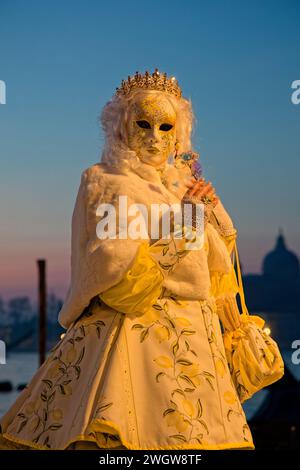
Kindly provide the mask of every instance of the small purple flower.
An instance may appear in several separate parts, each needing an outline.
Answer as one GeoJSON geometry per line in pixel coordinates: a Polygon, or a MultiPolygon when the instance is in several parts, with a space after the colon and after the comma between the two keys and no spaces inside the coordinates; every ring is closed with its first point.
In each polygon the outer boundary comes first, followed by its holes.
{"type": "Polygon", "coordinates": [[[192,175],[197,179],[200,179],[202,175],[202,167],[199,161],[199,159],[193,161],[191,168],[192,175]]]}

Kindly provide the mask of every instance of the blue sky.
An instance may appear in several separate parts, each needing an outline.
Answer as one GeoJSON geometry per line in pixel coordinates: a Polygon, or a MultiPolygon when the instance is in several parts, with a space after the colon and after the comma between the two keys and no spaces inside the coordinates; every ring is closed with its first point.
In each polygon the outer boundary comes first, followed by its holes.
{"type": "Polygon", "coordinates": [[[200,152],[205,176],[211,180],[233,219],[239,232],[240,257],[245,272],[260,272],[263,255],[273,247],[279,227],[283,228],[288,247],[300,254],[299,172],[300,168],[299,136],[300,107],[291,103],[291,82],[300,78],[299,55],[300,33],[300,3],[296,1],[183,1],[161,2],[154,0],[148,3],[137,1],[32,1],[0,0],[0,79],[5,81],[7,89],[7,103],[0,106],[0,192],[1,240],[0,295],[36,294],[36,258],[47,257],[49,288],[64,296],[68,282],[69,270],[71,216],[82,170],[99,160],[103,140],[98,123],[99,112],[124,77],[137,71],[159,69],[177,77],[186,97],[191,98],[198,123],[194,131],[194,148],[200,152]]]}

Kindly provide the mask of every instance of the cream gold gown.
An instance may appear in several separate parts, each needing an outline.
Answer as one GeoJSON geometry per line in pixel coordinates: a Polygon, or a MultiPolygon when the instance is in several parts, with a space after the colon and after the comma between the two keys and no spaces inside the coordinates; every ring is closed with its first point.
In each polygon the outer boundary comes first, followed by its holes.
{"type": "Polygon", "coordinates": [[[65,336],[60,340],[11,408],[1,419],[2,434],[0,446],[9,448],[60,449],[76,448],[77,443],[95,443],[102,449],[124,446],[129,449],[254,449],[252,436],[226,361],[217,301],[221,288],[236,293],[235,278],[230,256],[237,232],[221,203],[215,208],[223,233],[212,223],[207,224],[201,250],[186,250],[185,240],[172,237],[151,244],[146,240],[121,240],[99,241],[94,235],[97,218],[94,210],[99,201],[115,201],[117,195],[126,193],[134,202],[179,202],[179,197],[160,178],[154,168],[142,165],[139,171],[126,174],[114,174],[102,164],[95,164],[84,172],[72,219],[72,272],[70,289],[59,319],[67,329],[65,336]]]}

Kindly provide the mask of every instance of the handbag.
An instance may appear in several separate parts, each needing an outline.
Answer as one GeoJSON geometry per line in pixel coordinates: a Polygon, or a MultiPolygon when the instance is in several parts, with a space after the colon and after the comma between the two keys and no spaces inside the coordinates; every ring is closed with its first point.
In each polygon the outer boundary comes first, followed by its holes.
{"type": "Polygon", "coordinates": [[[284,375],[284,363],[277,344],[270,336],[264,328],[265,320],[259,316],[255,315],[250,315],[246,305],[239,260],[237,244],[235,239],[234,246],[233,276],[235,274],[234,263],[238,271],[233,283],[240,298],[242,314],[238,306],[235,293],[230,293],[217,300],[217,305],[222,306],[220,318],[224,328],[223,338],[226,356],[232,379],[241,403],[248,399],[255,393],[278,380],[284,375]]]}

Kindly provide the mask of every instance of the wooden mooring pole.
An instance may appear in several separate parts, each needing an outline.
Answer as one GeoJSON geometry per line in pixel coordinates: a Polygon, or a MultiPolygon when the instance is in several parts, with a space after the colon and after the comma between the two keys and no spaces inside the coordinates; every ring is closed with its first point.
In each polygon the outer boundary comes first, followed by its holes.
{"type": "Polygon", "coordinates": [[[37,260],[38,266],[38,286],[39,294],[38,292],[39,302],[39,361],[40,367],[44,363],[45,359],[46,351],[46,307],[47,309],[46,302],[46,260],[42,259],[37,260]]]}

